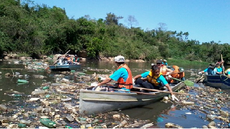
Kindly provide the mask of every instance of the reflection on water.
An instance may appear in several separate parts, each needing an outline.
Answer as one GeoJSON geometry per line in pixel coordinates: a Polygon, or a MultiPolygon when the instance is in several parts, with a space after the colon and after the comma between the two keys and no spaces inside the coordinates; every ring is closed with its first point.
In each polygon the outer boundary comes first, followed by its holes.
{"type": "Polygon", "coordinates": [[[135,107],[137,108],[127,109],[120,112],[127,114],[132,118],[140,119],[145,120],[150,120],[154,122],[158,122],[156,121],[159,120],[159,114],[165,113],[169,111],[172,105],[171,103],[155,102],[154,103],[143,107],[135,107]]]}

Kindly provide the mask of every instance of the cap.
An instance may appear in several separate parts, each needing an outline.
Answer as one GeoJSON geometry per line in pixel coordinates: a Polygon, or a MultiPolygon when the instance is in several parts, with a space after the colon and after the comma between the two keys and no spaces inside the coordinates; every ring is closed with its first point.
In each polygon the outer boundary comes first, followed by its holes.
{"type": "Polygon", "coordinates": [[[209,68],[214,69],[216,65],[215,63],[211,63],[209,66],[209,68]]]}
{"type": "Polygon", "coordinates": [[[118,55],[120,56],[116,56],[114,60],[116,61],[114,62],[125,62],[125,60],[124,56],[118,55]]]}
{"type": "Polygon", "coordinates": [[[156,63],[157,64],[162,64],[162,61],[161,60],[157,60],[156,63]]]}
{"type": "Polygon", "coordinates": [[[212,63],[208,65],[212,66],[215,66],[217,64],[214,63],[212,63]]]}

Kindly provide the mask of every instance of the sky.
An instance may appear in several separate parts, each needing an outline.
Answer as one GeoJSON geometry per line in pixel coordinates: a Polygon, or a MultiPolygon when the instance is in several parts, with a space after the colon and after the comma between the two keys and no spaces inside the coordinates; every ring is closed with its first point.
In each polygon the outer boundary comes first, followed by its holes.
{"type": "Polygon", "coordinates": [[[150,30],[159,28],[161,24],[168,31],[187,32],[189,33],[188,40],[196,40],[200,42],[209,42],[213,41],[217,43],[230,43],[230,0],[32,0],[34,4],[45,5],[52,8],[54,6],[59,7],[66,10],[67,17],[77,19],[83,17],[87,15],[92,19],[98,20],[99,18],[105,19],[108,13],[115,14],[118,18],[118,16],[122,16],[124,18],[119,20],[119,23],[121,23],[127,27],[131,27],[128,22],[128,17],[131,16],[135,18],[137,22],[131,26],[135,27],[139,27],[144,30],[150,30]]]}

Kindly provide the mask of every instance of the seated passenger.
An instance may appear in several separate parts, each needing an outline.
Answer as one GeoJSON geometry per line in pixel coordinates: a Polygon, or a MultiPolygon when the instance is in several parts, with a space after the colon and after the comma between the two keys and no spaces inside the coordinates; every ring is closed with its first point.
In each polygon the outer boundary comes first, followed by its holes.
{"type": "Polygon", "coordinates": [[[154,89],[161,89],[165,86],[166,86],[168,90],[169,90],[171,94],[173,99],[176,99],[174,95],[173,94],[172,90],[168,83],[164,77],[160,72],[160,67],[156,66],[158,65],[153,65],[150,71],[148,71],[139,75],[134,76],[135,84],[139,84],[141,86],[145,88],[154,89]]]}
{"type": "Polygon", "coordinates": [[[107,84],[107,86],[109,82],[113,80],[118,82],[115,85],[119,88],[123,89],[127,89],[129,90],[133,88],[132,73],[130,69],[126,63],[125,62],[125,58],[123,56],[119,55],[120,56],[116,56],[115,59],[114,58],[116,64],[118,68],[112,75],[104,80],[100,83],[99,82],[98,86],[103,86],[101,85],[107,84]]]}
{"type": "Polygon", "coordinates": [[[162,64],[162,61],[161,60],[157,60],[156,63],[159,68],[160,68],[160,72],[165,78],[168,82],[172,79],[169,78],[169,74],[170,76],[173,72],[173,70],[169,69],[166,65],[162,64]]]}
{"type": "Polygon", "coordinates": [[[220,68],[220,63],[218,62],[217,61],[216,66],[214,70],[214,72],[218,75],[219,75],[223,74],[223,70],[221,66],[220,68]]]}
{"type": "Polygon", "coordinates": [[[229,79],[230,77],[230,68],[229,68],[225,70],[225,76],[226,74],[229,79]]]}
{"type": "Polygon", "coordinates": [[[204,74],[205,73],[207,75],[216,75],[216,72],[214,70],[216,65],[213,63],[209,65],[209,67],[204,70],[198,73],[200,74],[204,74]]]}
{"type": "Polygon", "coordinates": [[[165,58],[162,62],[162,64],[166,65],[167,67],[168,65],[167,60],[165,58]]]}
{"type": "MultiPolygon", "coordinates": [[[[172,66],[173,72],[171,75],[173,78],[176,78],[181,80],[182,81],[186,80],[185,79],[185,74],[184,69],[175,65],[172,66]]],[[[174,79],[172,79],[168,82],[173,83],[177,83],[179,82],[174,79]]]]}

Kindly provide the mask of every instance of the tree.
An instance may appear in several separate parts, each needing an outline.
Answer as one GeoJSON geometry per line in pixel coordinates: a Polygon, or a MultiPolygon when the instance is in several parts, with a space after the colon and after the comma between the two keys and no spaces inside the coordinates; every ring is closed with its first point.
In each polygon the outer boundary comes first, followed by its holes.
{"type": "Polygon", "coordinates": [[[119,20],[123,18],[124,17],[119,16],[118,18],[115,14],[109,13],[108,12],[106,19],[106,24],[109,25],[118,25],[119,20]]]}
{"type": "Polygon", "coordinates": [[[137,25],[138,23],[134,16],[130,15],[128,17],[128,26],[129,24],[132,29],[133,25],[137,25]]]}

